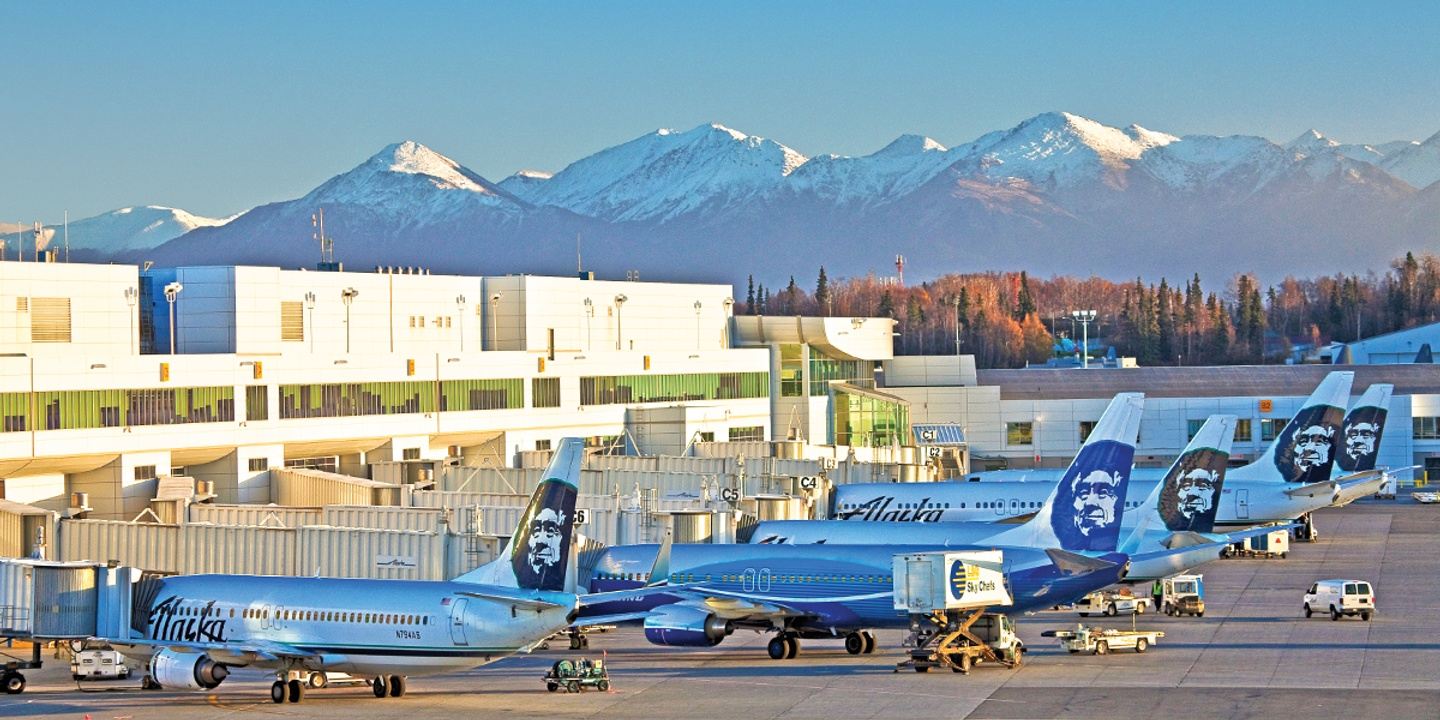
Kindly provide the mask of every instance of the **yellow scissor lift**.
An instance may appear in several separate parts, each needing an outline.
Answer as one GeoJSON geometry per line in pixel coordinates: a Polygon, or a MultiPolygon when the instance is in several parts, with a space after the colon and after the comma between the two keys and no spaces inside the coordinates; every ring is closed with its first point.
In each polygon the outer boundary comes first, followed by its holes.
{"type": "Polygon", "coordinates": [[[1012,605],[1013,601],[1005,586],[1001,550],[961,552],[939,552],[896,555],[893,561],[894,597],[895,608],[910,613],[912,629],[910,659],[896,665],[896,672],[911,667],[917,672],[928,672],[931,667],[948,668],[955,672],[968,673],[975,664],[988,661],[1016,668],[1022,661],[1023,645],[1016,636],[1008,616],[986,610],[1012,605]]]}

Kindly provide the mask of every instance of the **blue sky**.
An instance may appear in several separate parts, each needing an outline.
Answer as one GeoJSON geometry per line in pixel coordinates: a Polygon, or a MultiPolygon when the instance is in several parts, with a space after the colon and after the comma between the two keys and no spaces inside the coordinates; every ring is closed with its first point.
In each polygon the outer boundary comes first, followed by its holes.
{"type": "Polygon", "coordinates": [[[131,204],[164,204],[215,217],[298,196],[392,142],[417,139],[496,181],[522,167],[556,171],[572,160],[659,127],[688,128],[710,120],[780,141],[806,154],[873,152],[901,133],[917,132],[954,145],[1044,111],[1067,110],[1118,126],[1135,123],[1172,133],[1257,134],[1284,142],[1313,126],[1346,143],[1426,138],[1440,127],[1440,3],[1116,3],[1082,2],[971,3],[624,3],[28,2],[0,1],[0,221],[58,221],[64,209],[75,219],[131,204]]]}

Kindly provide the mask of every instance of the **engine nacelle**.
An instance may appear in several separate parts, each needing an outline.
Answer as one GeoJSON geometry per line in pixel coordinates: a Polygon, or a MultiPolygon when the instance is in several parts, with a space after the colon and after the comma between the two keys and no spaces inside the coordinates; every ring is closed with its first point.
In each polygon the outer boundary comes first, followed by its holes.
{"type": "Polygon", "coordinates": [[[151,679],[162,687],[172,689],[210,690],[219,686],[229,673],[228,667],[211,659],[203,653],[185,653],[162,649],[153,655],[150,662],[149,672],[151,679]]]}
{"type": "Polygon", "coordinates": [[[646,639],[653,644],[671,646],[708,647],[716,645],[733,632],[733,624],[703,611],[682,607],[667,607],[656,611],[645,619],[644,628],[646,639]]]}

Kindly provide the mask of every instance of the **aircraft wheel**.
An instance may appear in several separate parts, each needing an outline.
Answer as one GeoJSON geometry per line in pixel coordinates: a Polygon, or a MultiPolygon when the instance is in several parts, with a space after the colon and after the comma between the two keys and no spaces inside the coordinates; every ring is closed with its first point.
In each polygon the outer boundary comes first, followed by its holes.
{"type": "Polygon", "coordinates": [[[402,697],[406,694],[407,690],[406,676],[392,675],[389,679],[389,696],[397,698],[402,697]]]}
{"type": "Polygon", "coordinates": [[[376,698],[383,698],[387,696],[387,688],[385,680],[383,676],[377,676],[371,681],[371,685],[373,693],[376,698]]]}
{"type": "Polygon", "coordinates": [[[278,704],[284,703],[288,694],[285,682],[277,680],[271,685],[270,696],[273,703],[278,704]]]}
{"type": "Polygon", "coordinates": [[[786,659],[794,659],[798,656],[800,649],[799,639],[794,636],[787,636],[786,641],[787,648],[786,659]]]}
{"type": "Polygon", "coordinates": [[[861,635],[865,642],[865,646],[863,652],[865,654],[871,654],[875,651],[876,645],[876,639],[874,635],[868,631],[862,631],[861,635]]]}
{"type": "Polygon", "coordinates": [[[288,684],[288,690],[289,702],[294,703],[299,703],[303,701],[305,692],[306,684],[297,679],[291,679],[288,684]]]}
{"type": "Polygon", "coordinates": [[[788,652],[788,646],[783,636],[777,636],[771,639],[767,645],[767,652],[770,658],[774,660],[780,660],[785,659],[788,652]]]}
{"type": "Polygon", "coordinates": [[[862,636],[858,633],[852,632],[845,637],[844,646],[847,653],[853,655],[859,655],[863,653],[867,644],[862,636]]]}

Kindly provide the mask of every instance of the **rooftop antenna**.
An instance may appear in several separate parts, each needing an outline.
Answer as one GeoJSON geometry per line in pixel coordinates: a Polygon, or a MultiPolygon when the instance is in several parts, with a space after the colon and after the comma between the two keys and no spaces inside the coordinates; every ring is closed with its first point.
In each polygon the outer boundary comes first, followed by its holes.
{"type": "Polygon", "coordinates": [[[36,221],[33,226],[34,261],[39,262],[39,255],[41,238],[43,233],[43,229],[42,224],[38,221],[36,221]]]}
{"type": "Polygon", "coordinates": [[[324,227],[324,210],[322,206],[312,216],[312,227],[316,229],[311,236],[319,243],[322,267],[334,265],[334,244],[333,239],[326,235],[324,227]]]}
{"type": "Polygon", "coordinates": [[[70,254],[68,238],[68,210],[64,210],[64,244],[65,262],[70,263],[70,254]]]}
{"type": "Polygon", "coordinates": [[[583,270],[581,251],[581,235],[578,231],[576,234],[576,245],[577,267],[577,275],[582,274],[583,270]]]}
{"type": "Polygon", "coordinates": [[[895,265],[898,275],[898,282],[901,287],[905,286],[903,273],[906,260],[902,254],[897,254],[895,257],[895,265]]]}

